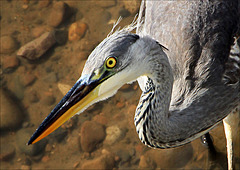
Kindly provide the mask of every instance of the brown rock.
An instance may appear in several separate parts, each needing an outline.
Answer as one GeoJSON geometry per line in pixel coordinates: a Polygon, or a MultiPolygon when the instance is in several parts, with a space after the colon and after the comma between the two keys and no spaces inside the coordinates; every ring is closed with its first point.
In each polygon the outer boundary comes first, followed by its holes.
{"type": "Polygon", "coordinates": [[[82,126],[81,129],[81,147],[83,151],[89,152],[93,151],[96,147],[96,145],[104,140],[105,136],[105,131],[103,127],[103,126],[98,123],[94,121],[85,121],[82,126]]]}
{"type": "Polygon", "coordinates": [[[131,86],[132,87],[130,84],[126,84],[122,86],[121,89],[121,90],[126,91],[131,90],[131,86]]]}
{"type": "Polygon", "coordinates": [[[69,41],[73,41],[80,40],[85,34],[88,27],[86,23],[78,22],[76,22],[72,24],[71,25],[69,28],[68,37],[69,41]]]}
{"type": "Polygon", "coordinates": [[[53,8],[49,16],[48,23],[50,26],[55,27],[59,26],[64,20],[70,16],[70,10],[69,6],[64,2],[60,1],[59,2],[55,2],[53,5],[53,8]]]}
{"type": "Polygon", "coordinates": [[[129,1],[122,1],[122,2],[124,5],[126,10],[127,10],[132,14],[136,14],[139,8],[140,4],[141,1],[137,0],[133,0],[129,1]]]}
{"type": "Polygon", "coordinates": [[[104,141],[104,143],[109,144],[107,145],[111,145],[120,140],[120,138],[124,137],[123,136],[123,133],[121,129],[117,126],[116,125],[114,126],[107,127],[106,132],[106,137],[104,141]]]}
{"type": "Polygon", "coordinates": [[[27,165],[21,165],[21,170],[31,170],[31,166],[27,165]]]}
{"type": "Polygon", "coordinates": [[[23,46],[18,50],[17,55],[25,58],[29,60],[34,60],[38,59],[50,48],[56,43],[55,35],[55,31],[50,31],[52,32],[47,32],[43,34],[39,37],[23,46]]]}
{"type": "Polygon", "coordinates": [[[22,122],[23,118],[23,114],[22,114],[20,109],[14,101],[7,95],[6,91],[1,88],[0,91],[1,102],[0,117],[1,122],[0,125],[0,129],[3,130],[12,130],[20,126],[22,122]]]}
{"type": "Polygon", "coordinates": [[[42,160],[42,162],[46,163],[47,162],[51,159],[50,158],[47,154],[46,156],[43,156],[41,160],[42,160]]]}
{"type": "Polygon", "coordinates": [[[140,158],[139,167],[141,169],[147,169],[145,168],[150,169],[155,169],[156,168],[156,164],[151,158],[147,157],[146,158],[143,154],[140,158]]]}
{"type": "Polygon", "coordinates": [[[1,44],[0,53],[5,54],[11,53],[13,52],[17,49],[17,45],[18,46],[16,41],[10,36],[3,36],[0,38],[1,40],[1,44]]]}
{"type": "Polygon", "coordinates": [[[97,158],[92,160],[88,160],[83,163],[81,167],[83,169],[99,169],[104,170],[113,169],[115,162],[114,156],[111,154],[103,154],[103,155],[97,158]]]}
{"type": "Polygon", "coordinates": [[[5,56],[7,57],[3,57],[2,61],[2,65],[4,72],[10,72],[14,69],[19,66],[19,59],[17,57],[13,56],[5,56]]]}
{"type": "Polygon", "coordinates": [[[97,115],[93,117],[93,120],[103,125],[106,125],[108,122],[107,118],[105,116],[101,115],[97,115]]]}
{"type": "Polygon", "coordinates": [[[116,103],[117,108],[123,108],[125,106],[124,102],[117,102],[117,105],[116,103]]]}

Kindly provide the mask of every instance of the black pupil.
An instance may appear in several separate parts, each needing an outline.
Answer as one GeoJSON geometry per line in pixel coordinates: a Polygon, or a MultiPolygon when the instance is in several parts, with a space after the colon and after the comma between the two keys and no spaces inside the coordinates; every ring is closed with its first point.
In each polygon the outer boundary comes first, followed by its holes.
{"type": "Polygon", "coordinates": [[[113,63],[113,61],[111,59],[109,62],[109,65],[112,65],[113,63]]]}

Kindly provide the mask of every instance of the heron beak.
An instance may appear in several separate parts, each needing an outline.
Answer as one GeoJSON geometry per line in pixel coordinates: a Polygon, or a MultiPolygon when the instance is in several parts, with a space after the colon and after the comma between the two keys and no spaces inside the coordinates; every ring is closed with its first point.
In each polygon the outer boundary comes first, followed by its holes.
{"type": "Polygon", "coordinates": [[[98,74],[95,73],[91,76],[85,76],[80,78],[70,90],[56,106],[51,112],[45,119],[38,128],[27,143],[28,145],[33,144],[39,141],[50,134],[51,133],[59,127],[65,122],[69,119],[76,114],[81,112],[85,110],[87,107],[96,102],[98,95],[99,88],[101,83],[109,77],[111,76],[109,72],[105,70],[101,69],[103,71],[97,71],[98,74]]]}

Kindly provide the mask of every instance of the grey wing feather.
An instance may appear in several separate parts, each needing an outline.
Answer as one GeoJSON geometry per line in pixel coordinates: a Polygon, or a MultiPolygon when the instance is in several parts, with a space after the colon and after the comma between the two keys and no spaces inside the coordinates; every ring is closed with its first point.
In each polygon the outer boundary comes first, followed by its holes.
{"type": "Polygon", "coordinates": [[[175,81],[173,87],[173,91],[171,105],[172,110],[176,109],[188,112],[195,111],[199,116],[206,117],[215,117],[216,122],[222,120],[239,102],[239,68],[237,68],[236,61],[232,62],[230,55],[231,45],[233,47],[234,39],[239,33],[239,4],[238,0],[222,1],[143,1],[140,10],[140,15],[142,24],[139,24],[139,29],[137,30],[140,35],[149,35],[160,43],[167,47],[170,51],[166,51],[173,69],[175,81]],[[230,78],[236,78],[228,83],[223,79],[228,72],[232,72],[230,78]],[[212,115],[221,110],[218,116],[212,115]]]}

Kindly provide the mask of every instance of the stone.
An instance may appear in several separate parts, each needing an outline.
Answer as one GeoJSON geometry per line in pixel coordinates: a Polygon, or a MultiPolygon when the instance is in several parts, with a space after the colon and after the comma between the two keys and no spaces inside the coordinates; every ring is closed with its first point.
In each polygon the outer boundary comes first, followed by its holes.
{"type": "Polygon", "coordinates": [[[124,102],[117,102],[116,107],[119,108],[123,108],[125,106],[124,102]]]}
{"type": "Polygon", "coordinates": [[[140,5],[140,2],[142,1],[136,0],[133,0],[129,1],[121,1],[124,5],[125,9],[128,11],[133,15],[137,13],[139,9],[140,5]]]}
{"type": "Polygon", "coordinates": [[[67,84],[59,83],[57,84],[59,91],[63,94],[61,95],[66,95],[69,90],[70,90],[72,86],[71,86],[67,84]]]}
{"type": "Polygon", "coordinates": [[[19,59],[17,57],[13,56],[6,56],[2,58],[2,66],[3,70],[5,73],[9,73],[16,69],[19,65],[19,59]]]}
{"type": "Polygon", "coordinates": [[[46,143],[47,145],[47,141],[46,139],[42,139],[42,140],[32,145],[26,145],[27,142],[30,138],[32,134],[33,133],[25,129],[20,129],[16,134],[16,143],[18,148],[21,152],[26,154],[30,156],[36,156],[42,153],[45,149],[46,143]]]}
{"type": "Polygon", "coordinates": [[[103,154],[103,155],[99,157],[92,160],[88,160],[84,162],[83,163],[81,167],[81,169],[99,169],[104,170],[113,169],[115,164],[115,160],[113,155],[111,154],[103,154]]]}
{"type": "Polygon", "coordinates": [[[56,43],[55,35],[55,31],[51,31],[43,34],[39,37],[21,47],[18,51],[17,54],[17,56],[19,56],[29,60],[34,60],[38,59],[47,51],[56,43]]]}
{"type": "Polygon", "coordinates": [[[68,35],[68,40],[71,41],[76,41],[81,39],[85,34],[88,27],[86,23],[80,22],[75,22],[71,24],[69,28],[68,35]]]}
{"type": "Polygon", "coordinates": [[[83,151],[88,152],[92,152],[96,147],[96,145],[103,141],[105,137],[105,131],[102,125],[94,121],[86,121],[82,124],[81,131],[81,147],[83,151]]]}
{"type": "Polygon", "coordinates": [[[31,166],[27,165],[21,165],[21,166],[20,170],[31,170],[31,166]]]}
{"type": "Polygon", "coordinates": [[[105,144],[111,145],[120,140],[121,137],[122,139],[123,133],[122,131],[118,126],[114,125],[116,126],[111,126],[106,128],[106,137],[104,141],[105,144]]]}
{"type": "Polygon", "coordinates": [[[93,117],[93,120],[99,123],[99,124],[106,125],[108,122],[107,117],[103,115],[97,115],[93,117]]]}
{"type": "Polygon", "coordinates": [[[1,140],[0,151],[0,161],[7,161],[13,158],[15,154],[15,147],[12,145],[6,142],[7,143],[3,143],[1,140]]]}
{"type": "Polygon", "coordinates": [[[60,1],[59,2],[55,2],[53,3],[53,7],[51,12],[49,16],[48,22],[48,26],[49,25],[53,27],[57,27],[63,22],[71,15],[70,8],[67,4],[67,3],[60,1]]]}
{"type": "Polygon", "coordinates": [[[14,52],[18,47],[18,45],[15,39],[10,36],[4,35],[6,36],[2,36],[0,37],[1,41],[1,45],[0,52],[2,54],[8,54],[14,52]]]}
{"type": "Polygon", "coordinates": [[[8,96],[7,92],[1,88],[0,90],[1,100],[0,118],[1,123],[0,124],[0,129],[3,130],[13,130],[17,128],[21,125],[22,122],[24,117],[22,112],[20,108],[18,106],[17,102],[13,100],[10,96],[8,96]]]}
{"type": "Polygon", "coordinates": [[[140,157],[140,160],[138,168],[143,169],[155,169],[156,167],[156,163],[150,158],[143,155],[140,157]]]}
{"type": "Polygon", "coordinates": [[[43,156],[41,160],[44,164],[45,163],[49,161],[50,159],[51,158],[47,155],[45,156],[43,156]]]}

